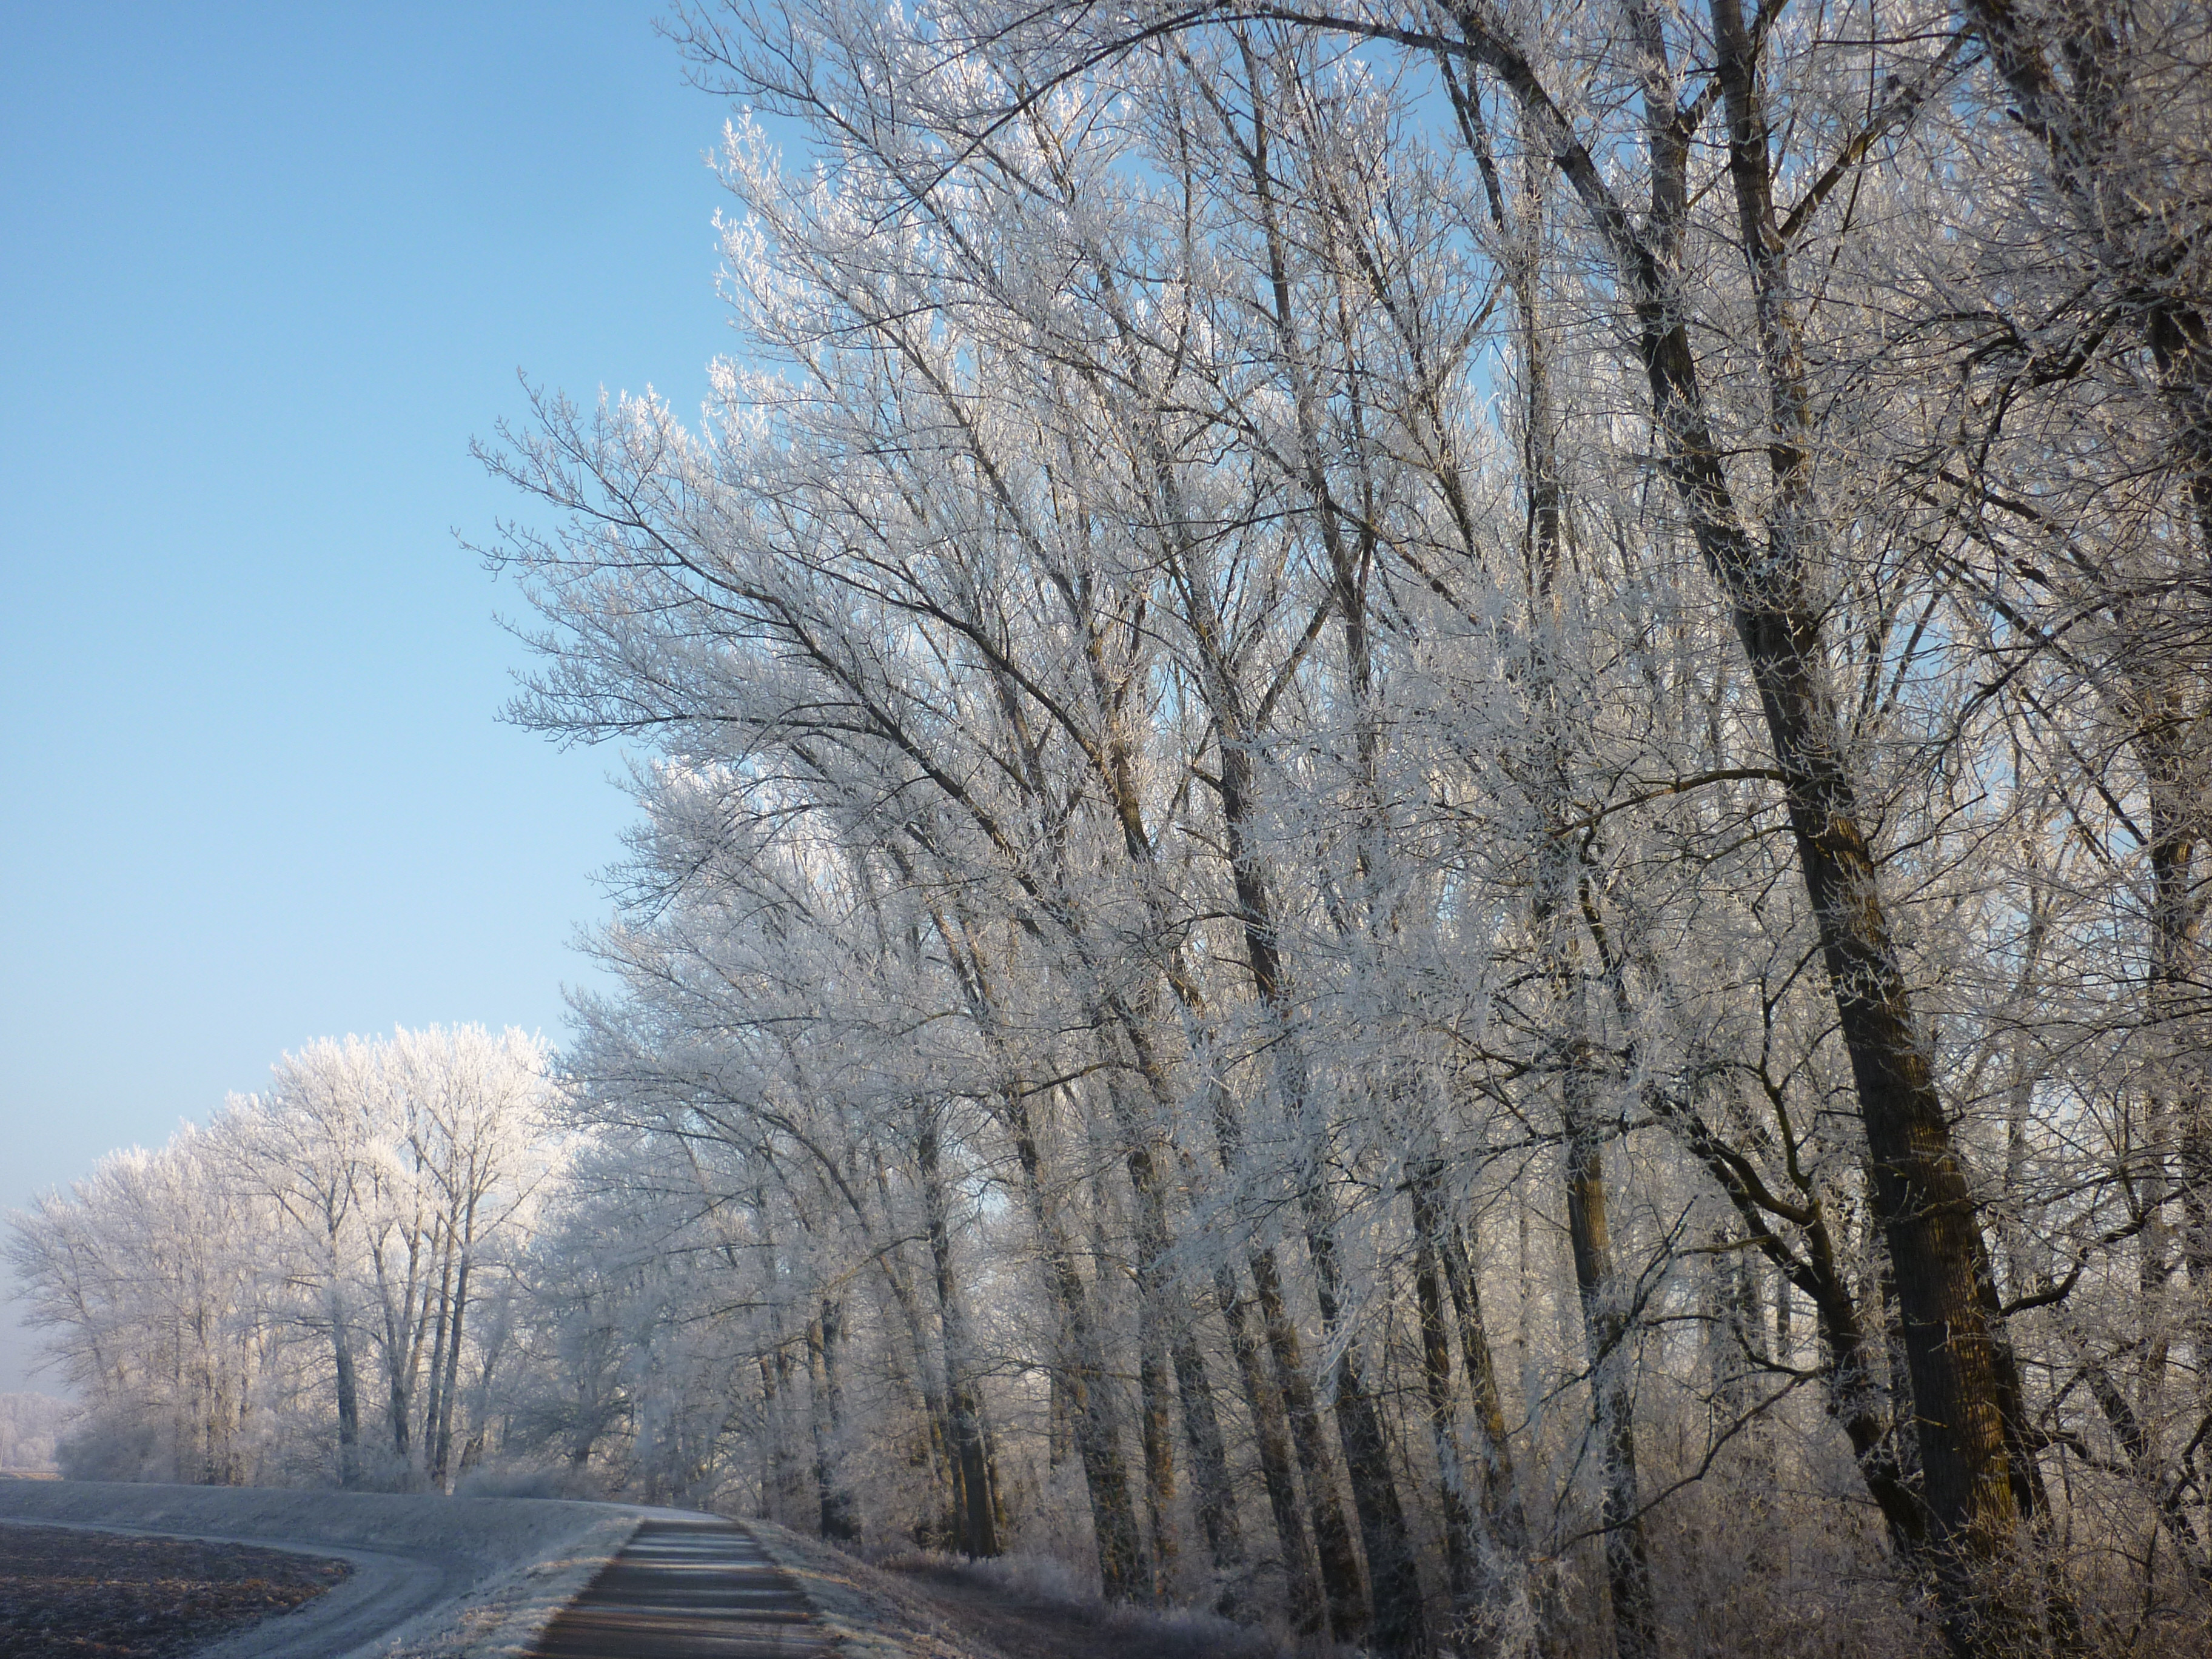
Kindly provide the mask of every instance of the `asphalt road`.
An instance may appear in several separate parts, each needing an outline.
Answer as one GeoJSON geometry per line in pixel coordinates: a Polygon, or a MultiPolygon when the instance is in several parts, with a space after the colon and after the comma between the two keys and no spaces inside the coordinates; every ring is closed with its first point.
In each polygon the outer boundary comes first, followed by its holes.
{"type": "Polygon", "coordinates": [[[532,1651],[532,1659],[828,1659],[836,1645],[792,1578],[773,1563],[751,1535],[737,1524],[704,1519],[697,1521],[649,1521],[575,1601],[557,1616],[532,1651]]]}
{"type": "Polygon", "coordinates": [[[403,1554],[328,1546],[303,1547],[295,1540],[242,1537],[216,1540],[250,1544],[344,1559],[354,1568],[347,1581],[311,1602],[195,1651],[192,1659],[337,1659],[372,1644],[409,1619],[466,1590],[474,1576],[470,1566],[432,1553],[403,1554]]]}

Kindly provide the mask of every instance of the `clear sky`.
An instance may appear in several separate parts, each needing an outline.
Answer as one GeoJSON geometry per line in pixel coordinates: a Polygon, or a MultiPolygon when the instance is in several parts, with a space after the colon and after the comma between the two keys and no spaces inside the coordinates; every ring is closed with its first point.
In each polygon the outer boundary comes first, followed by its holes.
{"type": "MultiPolygon", "coordinates": [[[[561,751],[498,720],[521,651],[495,621],[520,607],[455,542],[526,507],[467,459],[467,441],[522,408],[516,371],[580,397],[652,384],[688,411],[705,395],[705,363],[733,343],[714,293],[714,210],[726,198],[704,165],[727,110],[688,86],[650,1],[450,0],[439,5],[18,3],[0,16],[0,1210],[80,1175],[112,1146],[156,1143],[233,1091],[260,1088],[276,1054],[314,1036],[468,1020],[561,1031],[562,985],[589,981],[573,936],[607,908],[592,875],[614,859],[629,803],[609,782],[617,756],[561,751]]],[[[21,1386],[26,1342],[0,1305],[0,1390],[21,1386]]]]}

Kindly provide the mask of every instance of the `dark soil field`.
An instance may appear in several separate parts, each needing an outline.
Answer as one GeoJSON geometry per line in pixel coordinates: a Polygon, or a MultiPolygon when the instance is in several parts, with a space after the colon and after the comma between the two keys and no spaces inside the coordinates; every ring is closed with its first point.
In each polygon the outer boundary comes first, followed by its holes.
{"type": "Polygon", "coordinates": [[[0,1523],[0,1659],[167,1659],[270,1615],[289,1611],[342,1582],[350,1571],[346,1563],[259,1548],[69,1528],[0,1523]]]}

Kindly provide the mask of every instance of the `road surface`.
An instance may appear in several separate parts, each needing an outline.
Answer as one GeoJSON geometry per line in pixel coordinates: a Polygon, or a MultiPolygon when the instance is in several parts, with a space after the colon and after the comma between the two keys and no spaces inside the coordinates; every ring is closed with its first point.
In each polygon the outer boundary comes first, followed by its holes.
{"type": "Polygon", "coordinates": [[[750,1533],[734,1523],[702,1517],[695,1521],[649,1521],[590,1586],[552,1623],[532,1651],[533,1659],[827,1659],[836,1646],[791,1576],[773,1563],[750,1533]]]}

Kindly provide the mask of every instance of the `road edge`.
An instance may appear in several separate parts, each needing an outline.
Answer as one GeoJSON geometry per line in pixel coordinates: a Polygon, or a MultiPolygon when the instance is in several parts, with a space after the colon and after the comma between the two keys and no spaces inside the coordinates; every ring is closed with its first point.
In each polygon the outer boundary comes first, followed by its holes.
{"type": "Polygon", "coordinates": [[[362,1659],[525,1659],[555,1618],[574,1601],[627,1546],[648,1517],[641,1513],[605,1516],[545,1556],[516,1567],[476,1587],[462,1597],[435,1605],[347,1657],[362,1659]]]}
{"type": "Polygon", "coordinates": [[[840,1654],[855,1659],[1006,1659],[1000,1650],[957,1632],[933,1610],[881,1572],[821,1541],[765,1520],[745,1518],[734,1522],[753,1534],[772,1562],[795,1579],[823,1627],[840,1640],[840,1654]]]}

